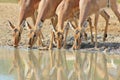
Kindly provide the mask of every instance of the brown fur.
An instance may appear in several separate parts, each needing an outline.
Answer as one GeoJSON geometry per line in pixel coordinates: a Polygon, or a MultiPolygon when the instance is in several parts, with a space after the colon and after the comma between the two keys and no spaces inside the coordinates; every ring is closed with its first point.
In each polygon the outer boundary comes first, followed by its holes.
{"type": "MultiPolygon", "coordinates": [[[[109,0],[102,0],[104,1],[98,0],[80,0],[79,5],[80,12],[79,19],[79,29],[78,30],[82,33],[84,30],[84,25],[83,27],[84,22],[90,15],[94,13],[95,15],[95,24],[94,22],[95,30],[95,47],[97,47],[97,26],[99,13],[100,9],[106,7],[108,3],[106,2],[109,0]]],[[[111,8],[114,12],[118,18],[120,22],[120,12],[118,11],[117,0],[110,0],[111,8]]]]}
{"type": "MultiPolygon", "coordinates": [[[[29,47],[32,47],[37,40],[37,39],[39,35],[36,34],[39,34],[39,30],[40,30],[42,26],[41,21],[43,23],[45,19],[48,19],[53,17],[54,15],[55,17],[55,12],[57,7],[62,0],[42,0],[39,4],[38,14],[35,25],[34,30],[32,34],[30,34],[31,36],[29,40],[29,47]],[[34,35],[37,35],[35,38],[34,35]]],[[[52,20],[51,21],[54,27],[56,24],[57,19],[56,16],[54,21],[54,19],[52,20]]]]}
{"type": "MultiPolygon", "coordinates": [[[[58,17],[58,21],[57,25],[58,31],[59,33],[64,34],[61,32],[64,32],[64,26],[63,28],[64,24],[64,21],[68,20],[68,21],[72,22],[70,21],[74,21],[75,23],[75,27],[73,26],[71,26],[75,29],[77,29],[78,24],[76,20],[76,15],[79,11],[79,0],[63,0],[59,5],[57,8],[56,13],[58,17]]],[[[103,12],[102,10],[100,14],[104,17],[104,18],[106,21],[107,24],[108,22],[109,16],[103,9],[103,12]]],[[[91,19],[88,19],[89,25],[90,23],[91,37],[92,35],[92,26],[91,19]]],[[[76,34],[76,38],[81,35],[79,33],[78,36],[76,34]]],[[[62,46],[66,47],[65,46],[66,41],[64,41],[64,45],[62,46]]],[[[82,41],[76,40],[77,41],[80,43],[82,41]]],[[[93,38],[91,38],[92,43],[93,42],[93,38]]],[[[62,44],[62,42],[58,43],[61,44],[62,44]]],[[[108,26],[108,24],[105,25],[108,26]]],[[[86,32],[85,35],[86,37],[86,32]]],[[[65,39],[66,40],[66,36],[65,39]]]]}
{"type": "MultiPolygon", "coordinates": [[[[32,17],[34,23],[35,23],[35,15],[34,15],[35,11],[38,8],[38,4],[40,0],[20,0],[20,13],[19,13],[18,26],[15,26],[9,21],[9,23],[13,30],[14,30],[14,45],[16,47],[18,46],[18,44],[20,42],[20,39],[21,39],[21,34],[23,29],[22,29],[24,23],[23,22],[24,22],[24,21],[27,17],[32,17]],[[13,28],[13,26],[15,27],[13,28]],[[23,23],[23,24],[22,23],[23,23]],[[15,31],[16,31],[16,32],[15,31]]],[[[41,34],[42,35],[42,34],[41,34]]]]}
{"type": "MultiPolygon", "coordinates": [[[[94,13],[96,17],[95,20],[94,27],[95,25],[95,42],[96,42],[95,46],[97,47],[97,26],[99,14],[99,10],[102,8],[106,7],[108,3],[108,0],[101,1],[99,0],[100,1],[94,0],[84,0],[86,1],[81,0],[79,4],[80,4],[79,9],[80,7],[80,13],[81,13],[79,17],[79,23],[80,21],[79,26],[80,27],[81,26],[82,27],[84,22],[87,17],[94,13]]],[[[118,11],[117,0],[110,0],[111,9],[112,9],[118,18],[120,22],[120,12],[118,11]]]]}

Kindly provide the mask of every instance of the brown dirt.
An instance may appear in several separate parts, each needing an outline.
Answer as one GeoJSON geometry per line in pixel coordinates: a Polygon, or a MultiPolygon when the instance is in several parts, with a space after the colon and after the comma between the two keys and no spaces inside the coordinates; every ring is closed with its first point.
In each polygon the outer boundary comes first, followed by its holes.
{"type": "MultiPolygon", "coordinates": [[[[7,20],[9,20],[15,25],[17,25],[18,21],[19,12],[19,8],[18,4],[2,3],[0,3],[0,45],[3,46],[7,46],[12,45],[12,30],[8,25],[7,20]]],[[[98,27],[98,37],[99,47],[101,47],[100,49],[105,46],[106,47],[115,48],[120,49],[120,24],[118,20],[111,10],[110,9],[106,9],[107,12],[110,16],[110,18],[108,30],[108,37],[106,42],[102,42],[103,35],[105,23],[105,20],[100,16],[98,27]]],[[[44,24],[44,28],[43,26],[42,31],[45,37],[45,42],[48,43],[50,35],[51,29],[50,25],[50,21],[48,20],[46,20],[44,24]]],[[[26,28],[23,32],[22,37],[22,39],[20,43],[20,46],[25,47],[27,47],[28,41],[28,34],[29,30],[27,29],[26,28]]],[[[70,28],[68,40],[73,36],[73,32],[70,28]]],[[[88,42],[90,42],[89,28],[89,26],[87,30],[88,36],[88,42]]],[[[85,47],[82,43],[83,47],[81,48],[92,48],[87,44],[89,43],[85,44],[85,47]]],[[[28,21],[31,25],[32,23],[32,22],[30,18],[28,18],[28,21]]],[[[69,44],[69,41],[68,42],[69,44]]]]}

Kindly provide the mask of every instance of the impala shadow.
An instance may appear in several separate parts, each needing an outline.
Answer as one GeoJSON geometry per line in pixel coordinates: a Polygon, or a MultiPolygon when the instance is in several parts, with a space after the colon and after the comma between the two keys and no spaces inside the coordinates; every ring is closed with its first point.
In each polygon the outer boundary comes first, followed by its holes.
{"type": "MultiPolygon", "coordinates": [[[[116,43],[104,42],[98,42],[98,48],[104,47],[108,48],[107,47],[115,48],[119,48],[120,47],[120,43],[116,43]]],[[[87,48],[94,48],[94,44],[88,43],[82,43],[81,46],[82,49],[87,48]]]]}

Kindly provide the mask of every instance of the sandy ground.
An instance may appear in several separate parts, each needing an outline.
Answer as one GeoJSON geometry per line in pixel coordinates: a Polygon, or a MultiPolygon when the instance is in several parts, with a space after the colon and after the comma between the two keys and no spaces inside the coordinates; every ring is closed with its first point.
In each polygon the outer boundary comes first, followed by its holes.
{"type": "MultiPolygon", "coordinates": [[[[111,10],[110,9],[106,9],[107,12],[110,16],[110,18],[108,30],[108,36],[106,42],[104,42],[102,41],[103,37],[103,35],[105,24],[105,20],[100,16],[98,27],[98,44],[99,44],[98,46],[100,51],[104,51],[113,52],[115,51],[115,53],[120,53],[120,24],[118,20],[111,10]]],[[[10,20],[13,24],[17,26],[19,13],[19,5],[17,4],[4,3],[0,3],[0,46],[8,46],[12,45],[13,42],[12,37],[12,30],[8,25],[7,20],[10,20]]],[[[49,43],[50,33],[51,32],[50,21],[48,20],[46,20],[44,24],[44,27],[42,29],[43,34],[45,38],[45,41],[44,42],[48,44],[49,43]]],[[[27,47],[28,45],[28,35],[29,29],[25,29],[22,34],[22,41],[21,39],[20,46],[23,47],[27,47]]],[[[88,44],[90,43],[89,26],[87,30],[88,36],[88,42],[84,41],[81,47],[81,49],[88,50],[93,50],[93,45],[88,44]]],[[[72,35],[73,37],[73,32],[70,28],[69,33],[69,35],[67,39],[67,43],[70,44],[72,44],[73,40],[72,35]]],[[[28,18],[28,22],[33,26],[31,19],[32,18],[28,18]]],[[[94,21],[94,18],[93,19],[94,21]]],[[[93,29],[94,31],[94,28],[93,29]]]]}

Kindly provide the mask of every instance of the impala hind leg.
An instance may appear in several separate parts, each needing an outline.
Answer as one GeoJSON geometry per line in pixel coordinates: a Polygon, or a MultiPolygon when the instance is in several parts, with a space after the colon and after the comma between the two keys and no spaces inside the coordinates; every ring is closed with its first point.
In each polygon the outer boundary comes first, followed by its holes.
{"type": "Polygon", "coordinates": [[[120,10],[117,4],[117,0],[110,0],[111,2],[111,6],[112,10],[115,14],[117,17],[120,23],[120,10]]]}
{"type": "Polygon", "coordinates": [[[71,22],[68,22],[65,27],[64,38],[63,43],[64,41],[63,46],[63,48],[66,48],[66,39],[68,34],[69,28],[69,23],[71,22]]]}
{"type": "Polygon", "coordinates": [[[51,36],[50,40],[49,49],[50,51],[53,47],[53,45],[54,33],[55,32],[51,31],[51,36]]]}
{"type": "Polygon", "coordinates": [[[41,34],[41,32],[38,37],[38,43],[39,47],[40,45],[44,47],[45,47],[45,46],[42,41],[41,34]]]}
{"type": "Polygon", "coordinates": [[[58,21],[58,17],[57,16],[53,16],[55,17],[51,18],[51,22],[54,28],[55,27],[56,27],[58,21]]]}
{"type": "Polygon", "coordinates": [[[53,43],[56,44],[55,36],[55,32],[57,31],[53,31],[57,29],[55,27],[57,24],[57,16],[56,16],[52,18],[51,19],[51,23],[53,30],[51,33],[50,43],[49,48],[50,49],[54,48],[53,47],[53,43]]]}
{"type": "Polygon", "coordinates": [[[35,15],[33,15],[31,16],[34,26],[36,22],[36,18],[35,15]]]}
{"type": "Polygon", "coordinates": [[[95,24],[94,22],[95,30],[95,47],[96,49],[98,45],[97,40],[97,26],[99,15],[99,13],[96,13],[95,16],[95,24]]]}
{"type": "Polygon", "coordinates": [[[108,25],[110,17],[103,9],[100,13],[103,18],[105,19],[106,23],[104,34],[103,41],[106,41],[107,35],[108,25]]]}
{"type": "Polygon", "coordinates": [[[74,33],[74,42],[72,48],[74,50],[78,50],[79,49],[81,44],[81,40],[82,34],[80,32],[78,27],[76,27],[72,24],[70,24],[70,28],[74,31],[75,35],[74,33]]]}
{"type": "MultiPolygon", "coordinates": [[[[33,24],[35,25],[38,13],[36,9],[33,16],[32,15],[33,24]]],[[[40,35],[41,33],[40,37],[41,35],[41,39],[44,39],[44,37],[40,29],[40,35]]]]}
{"type": "Polygon", "coordinates": [[[93,26],[92,25],[92,21],[90,17],[86,20],[89,22],[90,30],[91,38],[91,42],[93,45],[94,41],[93,39],[94,39],[92,31],[93,26]]]}
{"type": "MultiPolygon", "coordinates": [[[[87,42],[87,34],[85,30],[82,35],[82,36],[87,42]]],[[[78,24],[76,19],[73,19],[74,23],[75,23],[75,27],[78,27],[78,24]]]]}
{"type": "MultiPolygon", "coordinates": [[[[44,38],[42,31],[40,29],[40,33],[39,37],[38,41],[39,39],[38,44],[40,45],[45,46],[42,42],[42,41],[44,38]]],[[[32,17],[33,24],[35,25],[37,16],[37,11],[35,11],[34,15],[32,17]]]]}
{"type": "MultiPolygon", "coordinates": [[[[53,32],[56,32],[58,30],[56,30],[56,26],[58,21],[58,17],[57,16],[53,16],[55,17],[51,18],[52,28],[53,26],[53,32]],[[55,30],[55,31],[54,31],[54,30],[55,30]]],[[[57,43],[55,39],[55,36],[53,40],[54,44],[56,44],[57,43]]]]}

